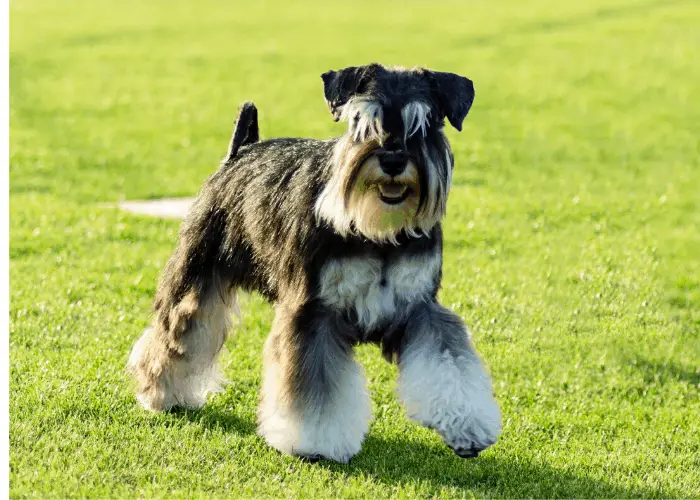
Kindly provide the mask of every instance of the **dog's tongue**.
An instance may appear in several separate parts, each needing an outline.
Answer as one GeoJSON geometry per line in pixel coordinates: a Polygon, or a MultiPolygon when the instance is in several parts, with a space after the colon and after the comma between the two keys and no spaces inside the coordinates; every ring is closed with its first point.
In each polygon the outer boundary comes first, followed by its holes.
{"type": "Polygon", "coordinates": [[[396,183],[392,183],[390,184],[383,184],[379,186],[382,195],[389,198],[397,198],[403,195],[406,188],[406,186],[402,184],[396,183]]]}

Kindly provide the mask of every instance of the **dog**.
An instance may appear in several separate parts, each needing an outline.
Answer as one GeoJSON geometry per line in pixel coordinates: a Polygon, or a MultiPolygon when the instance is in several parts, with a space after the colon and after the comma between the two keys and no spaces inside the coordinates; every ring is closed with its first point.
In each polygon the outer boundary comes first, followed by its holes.
{"type": "Polygon", "coordinates": [[[181,227],[178,246],[163,271],[155,300],[153,321],[133,347],[128,366],[137,382],[137,400],[148,410],[161,411],[176,407],[199,408],[209,394],[221,390],[222,379],[215,364],[229,332],[231,312],[238,312],[236,296],[239,290],[259,292],[275,305],[275,318],[263,352],[264,371],[258,416],[258,433],[275,449],[310,460],[325,459],[345,463],[360,451],[372,414],[362,369],[353,357],[353,345],[368,342],[379,345],[385,358],[399,365],[398,395],[410,418],[436,431],[459,457],[473,457],[496,441],[502,427],[490,379],[461,318],[436,300],[442,277],[442,228],[455,160],[444,130],[445,118],[459,132],[475,97],[472,81],[456,74],[373,64],[323,73],[324,97],[335,121],[348,121],[347,133],[328,140],[281,138],[260,141],[256,107],[248,101],[241,107],[229,148],[218,171],[207,180],[181,227]]]}

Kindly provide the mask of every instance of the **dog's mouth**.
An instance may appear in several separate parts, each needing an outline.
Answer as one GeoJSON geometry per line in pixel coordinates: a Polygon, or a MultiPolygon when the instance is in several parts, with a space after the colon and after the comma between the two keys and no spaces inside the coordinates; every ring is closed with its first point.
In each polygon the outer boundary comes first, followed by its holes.
{"type": "Polygon", "coordinates": [[[386,204],[395,205],[400,203],[407,199],[411,192],[411,189],[405,184],[397,182],[390,182],[388,183],[382,183],[378,185],[379,195],[380,199],[386,204]]]}

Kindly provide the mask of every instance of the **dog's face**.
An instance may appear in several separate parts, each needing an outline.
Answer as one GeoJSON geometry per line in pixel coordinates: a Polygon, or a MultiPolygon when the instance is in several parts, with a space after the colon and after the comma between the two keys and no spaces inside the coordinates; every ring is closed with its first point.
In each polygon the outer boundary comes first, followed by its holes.
{"type": "Polygon", "coordinates": [[[445,117],[459,131],[473,101],[475,92],[471,81],[458,75],[421,70],[390,69],[376,64],[348,68],[323,74],[325,99],[336,121],[347,120],[349,130],[338,142],[333,160],[334,174],[320,197],[317,207],[320,216],[332,223],[341,234],[357,232],[374,241],[394,241],[401,229],[412,235],[426,233],[444,216],[453,167],[452,153],[443,129],[445,117]]]}

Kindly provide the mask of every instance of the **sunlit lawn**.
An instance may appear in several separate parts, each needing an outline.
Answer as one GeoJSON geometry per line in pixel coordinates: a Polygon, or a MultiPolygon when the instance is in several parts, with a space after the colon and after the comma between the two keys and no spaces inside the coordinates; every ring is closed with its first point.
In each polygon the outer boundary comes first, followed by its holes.
{"type": "Polygon", "coordinates": [[[13,0],[11,7],[11,396],[11,497],[237,496],[346,497],[622,497],[700,497],[700,121],[699,90],[700,3],[663,1],[521,2],[220,2],[13,0]],[[125,214],[104,205],[120,200],[193,195],[224,154],[237,105],[247,98],[259,105],[262,136],[330,136],[341,132],[324,105],[320,74],[328,70],[372,61],[453,71],[474,79],[478,97],[461,135],[451,130],[457,165],[447,218],[444,285],[440,299],[464,317],[491,372],[505,421],[500,441],[476,460],[457,459],[435,434],[408,421],[393,392],[396,372],[373,347],[359,350],[373,394],[375,420],[362,452],[347,465],[303,463],[269,449],[255,433],[255,414],[261,370],[261,348],[272,319],[272,309],[257,296],[244,297],[243,323],[229,342],[223,363],[231,385],[202,410],[151,416],[138,407],[123,370],[129,348],[147,322],[157,278],[176,241],[178,222],[125,214]]]}

